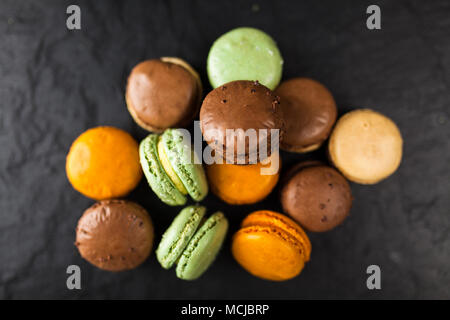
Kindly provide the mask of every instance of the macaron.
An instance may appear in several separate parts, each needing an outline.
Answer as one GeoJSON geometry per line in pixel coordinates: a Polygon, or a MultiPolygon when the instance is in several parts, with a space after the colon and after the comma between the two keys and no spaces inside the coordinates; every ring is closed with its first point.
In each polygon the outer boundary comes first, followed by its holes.
{"type": "Polygon", "coordinates": [[[223,213],[217,212],[205,219],[206,208],[201,206],[188,206],[181,211],[163,235],[160,243],[156,251],[157,259],[163,268],[169,269],[176,263],[176,274],[178,278],[186,280],[194,280],[200,277],[209,267],[213,262],[221,247],[226,235],[228,227],[228,222],[223,213]]]}
{"type": "Polygon", "coordinates": [[[151,188],[160,199],[165,203],[172,206],[183,205],[186,203],[188,194],[194,201],[200,201],[208,194],[208,186],[204,170],[191,145],[189,138],[184,136],[183,131],[179,129],[166,129],[163,134],[151,134],[144,139],[140,144],[139,149],[140,162],[144,173],[151,188]]]}
{"type": "Polygon", "coordinates": [[[66,161],[66,173],[69,181],[75,189],[87,197],[98,200],[122,197],[126,195],[137,186],[142,176],[142,172],[139,162],[138,144],[130,134],[118,128],[102,126],[90,129],[81,134],[73,143],[67,156],[66,161]]]}
{"type": "Polygon", "coordinates": [[[300,163],[290,170],[290,176],[284,180],[284,184],[281,189],[281,202],[284,212],[288,214],[308,231],[321,232],[330,230],[341,224],[349,214],[353,200],[349,184],[345,178],[337,171],[331,167],[314,162],[308,162],[304,164],[300,163]]]}
{"type": "Polygon", "coordinates": [[[226,83],[210,92],[203,101],[200,112],[200,126],[204,138],[211,148],[228,163],[235,164],[246,164],[261,161],[270,156],[271,152],[279,147],[279,140],[283,137],[284,123],[280,106],[279,98],[268,88],[256,81],[248,81],[244,80],[226,83]]]}
{"type": "Polygon", "coordinates": [[[122,271],[135,268],[146,260],[151,252],[154,236],[153,224],[149,215],[145,209],[136,203],[130,201],[120,200],[107,200],[96,203],[87,209],[79,220],[76,230],[76,240],[75,244],[78,249],[81,256],[95,266],[101,269],[109,271],[122,271]]]}
{"type": "Polygon", "coordinates": [[[306,78],[295,78],[282,82],[275,92],[280,98],[283,115],[285,123],[285,132],[280,148],[286,151],[302,153],[312,151],[318,149],[329,136],[337,117],[337,108],[333,97],[329,90],[322,84],[312,79],[306,78]]]}
{"type": "Polygon", "coordinates": [[[241,225],[241,229],[234,234],[232,242],[232,253],[237,262],[250,273],[255,276],[263,279],[275,281],[284,281],[295,277],[300,274],[305,264],[310,258],[311,248],[311,244],[308,237],[299,225],[284,215],[276,212],[265,210],[261,210],[252,213],[245,218],[241,225]]]}
{"type": "Polygon", "coordinates": [[[162,58],[143,61],[134,67],[128,78],[125,97],[128,110],[136,123],[146,130],[154,132],[161,132],[170,127],[183,127],[193,120],[198,113],[202,97],[202,84],[198,73],[185,61],[179,58],[169,57],[162,58]]]}
{"type": "Polygon", "coordinates": [[[224,164],[214,164],[206,166],[206,171],[211,190],[218,197],[229,204],[234,205],[252,204],[261,201],[269,195],[277,183],[279,178],[280,164],[281,159],[278,154],[272,154],[266,163],[261,163],[245,165],[224,164]]]}
{"type": "Polygon", "coordinates": [[[377,183],[393,174],[398,168],[401,162],[403,140],[400,131],[395,123],[389,118],[378,112],[368,109],[359,109],[350,112],[341,117],[338,121],[330,137],[328,148],[329,158],[336,168],[349,180],[362,184],[373,184],[377,183]]]}
{"type": "Polygon", "coordinates": [[[239,80],[257,80],[270,89],[275,89],[281,79],[283,62],[280,52],[275,42],[269,35],[262,31],[254,28],[242,27],[231,30],[220,37],[215,41],[210,50],[207,60],[207,71],[212,88],[216,88],[228,82],[239,80]]]}

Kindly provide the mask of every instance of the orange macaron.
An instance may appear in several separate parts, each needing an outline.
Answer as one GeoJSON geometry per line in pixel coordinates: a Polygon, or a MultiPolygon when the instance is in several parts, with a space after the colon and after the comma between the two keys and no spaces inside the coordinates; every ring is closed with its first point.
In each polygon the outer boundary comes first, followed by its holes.
{"type": "Polygon", "coordinates": [[[311,244],[308,237],[300,226],[284,215],[271,211],[263,210],[254,212],[247,216],[243,221],[241,225],[241,229],[234,234],[232,244],[232,253],[237,262],[250,273],[257,277],[268,280],[277,281],[282,281],[290,279],[298,275],[303,270],[305,263],[310,260],[311,244]]]}
{"type": "Polygon", "coordinates": [[[260,201],[269,195],[277,183],[279,178],[280,161],[281,159],[278,154],[273,154],[264,163],[260,163],[245,165],[225,164],[214,164],[207,166],[206,171],[211,189],[214,194],[229,204],[235,205],[252,204],[260,201]]]}
{"type": "Polygon", "coordinates": [[[81,134],[73,143],[67,156],[66,161],[66,173],[70,182],[75,189],[84,195],[92,199],[101,200],[122,197],[126,195],[137,186],[142,176],[142,171],[139,161],[138,144],[132,136],[126,132],[117,128],[104,126],[90,129],[81,134]]]}

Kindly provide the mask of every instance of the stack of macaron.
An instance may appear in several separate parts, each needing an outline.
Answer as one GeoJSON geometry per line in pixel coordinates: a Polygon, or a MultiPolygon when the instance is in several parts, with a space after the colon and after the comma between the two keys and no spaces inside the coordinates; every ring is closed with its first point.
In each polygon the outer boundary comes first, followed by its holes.
{"type": "Polygon", "coordinates": [[[124,199],[145,176],[151,190],[162,202],[170,206],[184,206],[189,202],[194,202],[182,209],[162,236],[156,251],[156,258],[163,268],[168,269],[176,265],[176,274],[180,279],[193,280],[201,276],[213,262],[226,238],[228,222],[224,214],[218,211],[205,219],[206,208],[200,204],[210,191],[228,205],[245,205],[257,203],[265,198],[279,185],[280,213],[262,208],[245,217],[231,239],[231,252],[237,263],[254,276],[271,281],[284,281],[297,276],[311,257],[311,244],[306,232],[324,232],[339,226],[350,213],[353,199],[349,181],[364,184],[374,184],[393,174],[399,166],[402,158],[402,137],[395,123],[387,117],[371,109],[357,109],[338,118],[337,106],[332,94],[324,85],[313,79],[299,77],[280,82],[282,78],[283,60],[275,41],[263,31],[252,28],[237,28],[219,37],[212,45],[207,60],[207,71],[212,90],[203,98],[203,87],[197,72],[183,59],[165,57],[141,62],[130,72],[125,94],[126,106],[131,116],[139,126],[150,133],[139,144],[127,133],[114,127],[99,127],[87,130],[74,141],[68,154],[66,164],[67,177],[74,188],[84,195],[99,201],[85,211],[78,223],[75,243],[82,257],[99,268],[112,271],[133,269],[147,259],[153,248],[154,228],[148,212],[138,204],[124,199]],[[199,116],[201,133],[215,161],[204,166],[184,130],[199,116]],[[279,150],[296,153],[307,153],[318,149],[325,145],[329,159],[305,161],[295,164],[280,175],[282,155],[279,150]],[[229,130],[253,132],[257,144],[253,145],[245,134],[229,136],[229,130]]]}

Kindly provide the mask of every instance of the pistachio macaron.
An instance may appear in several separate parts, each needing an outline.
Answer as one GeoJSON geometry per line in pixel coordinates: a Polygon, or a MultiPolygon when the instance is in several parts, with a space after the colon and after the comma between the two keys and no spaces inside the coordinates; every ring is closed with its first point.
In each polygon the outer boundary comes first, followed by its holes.
{"type": "Polygon", "coordinates": [[[221,212],[217,212],[205,219],[206,208],[201,206],[188,206],[180,212],[163,235],[156,252],[157,258],[163,268],[168,269],[176,264],[176,274],[178,278],[186,280],[194,280],[200,277],[209,267],[213,262],[221,247],[226,235],[228,227],[228,222],[225,216],[221,212]]]}
{"type": "Polygon", "coordinates": [[[237,80],[256,80],[272,90],[276,88],[281,78],[282,72],[283,60],[279,50],[275,42],[269,35],[262,31],[254,28],[245,27],[241,27],[232,30],[224,34],[215,41],[210,50],[207,61],[207,71],[212,88],[216,88],[226,83],[237,80]]]}
{"type": "Polygon", "coordinates": [[[373,184],[377,183],[393,174],[398,168],[401,162],[403,141],[400,131],[396,124],[391,119],[380,113],[370,109],[359,109],[347,113],[338,120],[329,140],[328,149],[329,158],[336,168],[349,180],[362,184],[373,184]]]}
{"type": "Polygon", "coordinates": [[[190,142],[181,129],[166,129],[163,134],[151,134],[144,139],[140,144],[139,151],[140,162],[145,176],[151,188],[160,199],[165,203],[172,206],[183,205],[186,203],[188,194],[194,201],[200,201],[208,194],[208,186],[204,170],[193,149],[190,142]]]}

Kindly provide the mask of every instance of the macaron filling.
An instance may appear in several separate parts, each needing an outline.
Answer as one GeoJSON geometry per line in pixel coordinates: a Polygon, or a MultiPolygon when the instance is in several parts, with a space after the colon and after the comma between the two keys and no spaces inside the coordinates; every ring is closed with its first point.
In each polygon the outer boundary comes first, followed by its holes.
{"type": "Polygon", "coordinates": [[[157,145],[158,157],[163,168],[170,179],[175,186],[183,195],[187,195],[188,192],[180,179],[177,174],[174,170],[164,150],[164,148],[161,136],[159,136],[157,145]]]}
{"type": "Polygon", "coordinates": [[[183,185],[188,194],[196,201],[200,201],[208,194],[208,186],[203,168],[196,160],[196,155],[190,144],[185,142],[182,132],[176,129],[168,129],[161,135],[162,146],[172,169],[183,185]]]}
{"type": "Polygon", "coordinates": [[[268,230],[265,228],[273,229],[277,235],[301,248],[301,251],[304,257],[305,262],[309,261],[311,248],[311,244],[304,231],[293,222],[287,221],[288,218],[273,214],[268,211],[259,211],[261,212],[256,212],[246,217],[242,223],[242,232],[251,232],[258,228],[261,231],[268,230]]]}
{"type": "Polygon", "coordinates": [[[222,212],[216,212],[200,225],[199,229],[192,238],[180,257],[177,263],[176,273],[179,278],[187,280],[193,280],[199,277],[209,266],[214,260],[220,249],[228,228],[228,223],[222,212]],[[206,239],[207,235],[212,233],[211,239],[206,239]],[[201,262],[197,262],[194,260],[202,260],[201,262]],[[192,268],[189,264],[193,264],[192,268]]]}
{"type": "Polygon", "coordinates": [[[158,156],[157,148],[158,134],[151,134],[142,141],[139,147],[140,162],[144,173],[151,188],[162,201],[170,205],[182,205],[187,201],[186,196],[179,191],[169,177],[163,167],[158,156]]]}
{"type": "Polygon", "coordinates": [[[167,269],[178,263],[181,255],[198,228],[203,224],[206,211],[206,207],[196,206],[191,206],[184,209],[180,213],[175,219],[169,228],[164,234],[156,252],[158,260],[163,267],[167,269]]]}
{"type": "Polygon", "coordinates": [[[180,279],[189,280],[194,280],[203,274],[208,268],[214,260],[221,247],[226,235],[228,227],[228,222],[223,213],[217,212],[206,219],[205,217],[206,208],[201,206],[188,206],[180,212],[163,235],[160,243],[156,252],[157,259],[163,268],[168,269],[176,264],[176,274],[180,279]]]}

